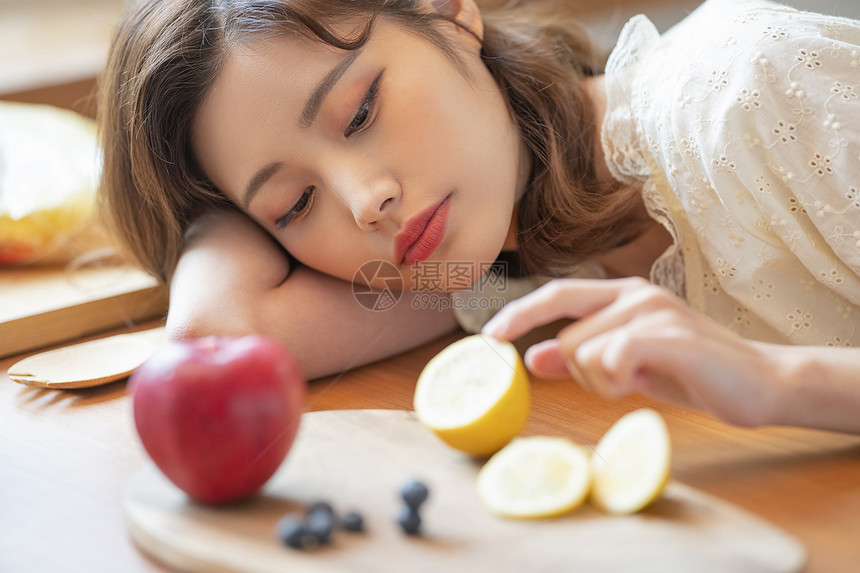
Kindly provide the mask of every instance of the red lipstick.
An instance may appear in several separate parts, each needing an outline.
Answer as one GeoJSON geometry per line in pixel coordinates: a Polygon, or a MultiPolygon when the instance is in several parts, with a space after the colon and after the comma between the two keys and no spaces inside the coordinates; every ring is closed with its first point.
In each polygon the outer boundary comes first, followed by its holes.
{"type": "Polygon", "coordinates": [[[447,225],[448,213],[450,205],[450,194],[440,202],[426,209],[408,221],[404,228],[395,238],[395,259],[400,266],[405,263],[411,265],[427,259],[432,255],[439,246],[444,238],[447,225]]]}

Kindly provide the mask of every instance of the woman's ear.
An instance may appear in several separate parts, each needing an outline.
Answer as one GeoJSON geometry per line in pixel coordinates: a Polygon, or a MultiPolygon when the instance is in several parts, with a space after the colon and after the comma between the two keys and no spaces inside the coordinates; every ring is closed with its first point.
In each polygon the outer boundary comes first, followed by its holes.
{"type": "Polygon", "coordinates": [[[480,10],[474,0],[424,0],[428,1],[433,11],[451,20],[453,20],[477,36],[476,40],[483,38],[483,27],[480,10]]]}

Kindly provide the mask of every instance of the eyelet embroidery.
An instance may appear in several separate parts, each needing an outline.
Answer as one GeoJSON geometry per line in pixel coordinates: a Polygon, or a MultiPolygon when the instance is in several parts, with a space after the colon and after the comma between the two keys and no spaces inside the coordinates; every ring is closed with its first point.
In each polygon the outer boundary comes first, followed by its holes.
{"type": "Polygon", "coordinates": [[[803,64],[806,68],[812,70],[821,68],[822,64],[819,58],[819,53],[816,51],[803,50],[803,48],[796,57],[796,61],[803,64]]]}
{"type": "MultiPolygon", "coordinates": [[[[774,10],[760,2],[706,2],[699,11],[699,20],[662,39],[650,31],[628,35],[632,43],[620,49],[634,55],[628,77],[615,80],[631,84],[629,104],[622,101],[617,109],[629,110],[633,130],[629,149],[644,148],[654,158],[640,176],[649,190],[643,193],[650,214],[659,211],[661,223],[677,229],[683,243],[674,250],[675,263],[662,258],[659,272],[651,274],[662,284],[685,284],[690,303],[741,334],[765,340],[812,344],[852,345],[860,342],[860,294],[860,188],[856,168],[860,161],[855,117],[860,117],[860,102],[856,68],[860,65],[860,49],[849,42],[860,33],[860,26],[784,9],[774,10]],[[670,185],[649,186],[653,172],[670,185]]],[[[612,73],[607,72],[607,91],[613,83],[612,73]]]]}
{"type": "Polygon", "coordinates": [[[740,103],[743,110],[746,111],[750,111],[753,109],[757,109],[761,107],[760,100],[760,92],[757,90],[752,90],[745,88],[743,88],[738,96],[736,101],[740,103]]]}
{"type": "Polygon", "coordinates": [[[763,31],[763,35],[767,36],[771,39],[777,41],[784,38],[788,37],[788,33],[785,27],[779,26],[766,26],[763,31]]]}

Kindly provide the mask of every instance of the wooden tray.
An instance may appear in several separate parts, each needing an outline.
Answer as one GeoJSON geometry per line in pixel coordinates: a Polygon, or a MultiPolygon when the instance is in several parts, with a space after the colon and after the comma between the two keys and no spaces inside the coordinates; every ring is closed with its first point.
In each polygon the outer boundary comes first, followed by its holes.
{"type": "Polygon", "coordinates": [[[256,499],[223,509],[194,504],[153,466],[147,466],[134,476],[125,490],[123,504],[130,533],[139,546],[165,564],[184,571],[274,572],[295,571],[350,572],[424,571],[431,572],[661,572],[790,573],[802,569],[806,553],[797,541],[764,521],[732,505],[677,482],[671,483],[662,498],[641,514],[612,518],[586,505],[562,518],[537,521],[511,521],[494,516],[480,504],[474,486],[480,462],[446,447],[408,412],[385,410],[349,410],[305,413],[297,440],[284,464],[256,499]],[[368,531],[362,534],[335,532],[333,545],[312,551],[296,551],[281,545],[274,535],[275,524],[286,512],[297,511],[318,500],[327,500],[339,511],[359,510],[365,517],[368,531]],[[397,491],[406,480],[422,478],[430,488],[430,497],[422,509],[423,535],[414,538],[402,534],[394,520],[401,503],[397,491]]]}
{"type": "Polygon", "coordinates": [[[163,315],[167,308],[167,289],[158,285],[154,278],[135,268],[124,265],[70,269],[60,267],[0,268],[0,357],[15,355],[120,327],[128,326],[163,315]]]}

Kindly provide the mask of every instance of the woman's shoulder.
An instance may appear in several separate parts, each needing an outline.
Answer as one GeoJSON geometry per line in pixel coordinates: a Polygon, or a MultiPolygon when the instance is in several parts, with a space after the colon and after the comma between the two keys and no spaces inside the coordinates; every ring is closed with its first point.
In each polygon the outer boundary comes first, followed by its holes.
{"type": "Polygon", "coordinates": [[[711,167],[727,167],[720,164],[731,140],[736,142],[738,163],[761,163],[770,158],[777,158],[784,163],[805,165],[815,158],[807,152],[812,148],[835,159],[848,140],[856,140],[856,127],[847,119],[857,112],[860,73],[860,22],[804,12],[769,3],[754,3],[759,7],[746,9],[724,35],[703,42],[698,53],[689,56],[686,65],[689,71],[677,80],[671,90],[673,109],[654,112],[653,122],[670,124],[677,139],[689,141],[695,155],[711,160],[711,167]]]}
{"type": "Polygon", "coordinates": [[[755,43],[761,35],[758,27],[763,19],[772,20],[772,15],[763,12],[781,13],[784,8],[768,2],[755,0],[708,0],[682,21],[662,35],[645,15],[636,16],[625,25],[607,63],[605,72],[606,108],[602,136],[602,141],[609,166],[615,177],[624,182],[645,177],[648,171],[642,149],[658,140],[654,132],[670,117],[692,113],[701,118],[702,110],[726,94],[728,69],[735,62],[749,62],[757,51],[755,43]]]}
{"type": "MultiPolygon", "coordinates": [[[[645,143],[656,142],[670,136],[680,144],[709,141],[720,147],[727,134],[737,135],[739,129],[754,142],[773,135],[784,135],[784,130],[805,120],[808,128],[828,129],[827,118],[857,96],[860,67],[860,22],[804,12],[765,1],[709,0],[686,20],[653,42],[646,62],[641,63],[630,77],[620,79],[607,76],[607,95],[620,93],[619,83],[625,85],[626,98],[614,97],[623,106],[628,105],[640,138],[645,143]]],[[[714,149],[690,149],[690,153],[709,155],[720,150],[714,149]]],[[[608,117],[618,111],[608,104],[608,117]]]]}
{"type": "MultiPolygon", "coordinates": [[[[690,161],[722,157],[727,138],[744,137],[744,142],[781,155],[795,150],[777,147],[775,138],[798,136],[793,130],[803,123],[807,139],[820,139],[832,125],[845,105],[857,104],[853,98],[860,89],[856,80],[860,66],[860,22],[803,12],[777,4],[756,0],[709,0],[687,18],[661,36],[645,16],[632,19],[625,28],[606,68],[607,106],[601,140],[610,170],[621,181],[646,179],[650,172],[645,155],[648,150],[659,164],[671,147],[690,161]]],[[[753,160],[753,156],[745,153],[739,160],[753,160]]],[[[845,129],[847,121],[835,121],[845,129]]]]}
{"type": "Polygon", "coordinates": [[[752,67],[763,58],[776,65],[794,66],[798,62],[797,57],[823,46],[845,45],[856,48],[860,41],[860,21],[806,12],[764,0],[707,0],[686,18],[661,35],[647,17],[640,15],[630,20],[624,28],[607,64],[607,83],[623,82],[632,93],[671,89],[688,83],[699,84],[709,91],[719,91],[730,71],[725,68],[731,64],[734,73],[759,72],[752,67]]]}
{"type": "Polygon", "coordinates": [[[774,3],[761,1],[745,2],[737,0],[710,0],[704,4],[716,7],[728,4],[736,9],[723,13],[722,19],[710,18],[706,11],[699,15],[701,26],[681,32],[674,29],[666,34],[667,41],[673,44],[674,49],[689,47],[679,51],[686,71],[681,78],[707,92],[720,92],[733,76],[772,85],[779,74],[789,74],[800,67],[823,72],[824,62],[816,60],[826,52],[834,56],[828,67],[856,68],[857,47],[860,42],[860,21],[801,11],[774,3]]]}

